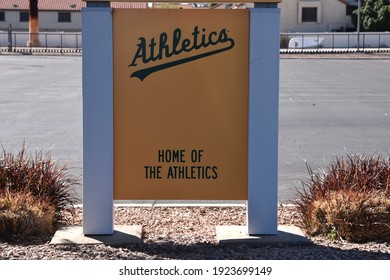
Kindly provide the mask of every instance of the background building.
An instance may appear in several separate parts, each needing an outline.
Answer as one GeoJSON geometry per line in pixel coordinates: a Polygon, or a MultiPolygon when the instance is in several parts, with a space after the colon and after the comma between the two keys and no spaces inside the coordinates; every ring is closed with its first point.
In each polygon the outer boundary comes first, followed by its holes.
{"type": "MultiPolygon", "coordinates": [[[[282,2],[278,4],[281,9],[281,33],[292,32],[322,32],[353,31],[356,29],[352,24],[351,13],[357,8],[358,0],[282,0],[282,2]]],[[[244,4],[242,3],[232,3],[228,4],[219,4],[211,8],[224,9],[222,8],[235,9],[250,8],[254,6],[253,3],[244,4]]]]}
{"type": "Polygon", "coordinates": [[[357,7],[358,0],[284,0],[278,5],[281,9],[281,32],[322,32],[349,31],[356,30],[352,23],[351,14],[357,7]]]}
{"type": "MultiPolygon", "coordinates": [[[[81,0],[38,0],[39,18],[39,27],[40,31],[81,31],[82,22],[81,19],[81,8],[86,6],[86,3],[81,0]]],[[[0,0],[0,30],[6,30],[10,24],[11,24],[14,31],[28,31],[29,11],[29,0],[0,0]]],[[[114,2],[112,4],[113,7],[129,8],[147,8],[147,2],[138,3],[114,2]]]]}
{"type": "MultiPolygon", "coordinates": [[[[351,16],[353,10],[357,8],[357,0],[284,0],[278,5],[281,9],[281,32],[321,32],[344,31],[350,31],[355,29],[352,23],[351,16]]],[[[86,6],[86,3],[81,0],[39,0],[38,2],[40,31],[81,31],[81,8],[86,6]]],[[[6,30],[10,23],[15,31],[24,31],[28,30],[29,7],[29,0],[0,0],[0,30],[6,30]]],[[[123,2],[114,2],[110,4],[114,7],[129,8],[148,8],[148,2],[129,3],[123,2]]],[[[252,4],[221,4],[213,8],[242,8],[254,6],[252,4]]],[[[192,4],[188,5],[183,4],[181,8],[189,8],[196,7],[192,4]]],[[[199,6],[204,7],[198,3],[199,6]]]]}

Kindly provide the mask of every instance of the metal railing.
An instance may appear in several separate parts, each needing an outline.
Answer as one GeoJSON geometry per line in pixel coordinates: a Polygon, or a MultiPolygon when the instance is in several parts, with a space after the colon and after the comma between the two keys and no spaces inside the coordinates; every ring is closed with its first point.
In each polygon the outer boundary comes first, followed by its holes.
{"type": "Polygon", "coordinates": [[[43,52],[46,53],[54,52],[61,53],[81,53],[82,49],[82,32],[41,32],[37,34],[39,39],[39,46],[28,46],[27,43],[29,41],[30,35],[28,32],[18,32],[0,31],[0,51],[7,52],[35,53],[43,52]]]}
{"type": "Polygon", "coordinates": [[[357,32],[333,32],[331,33],[326,32],[322,33],[281,33],[281,53],[312,52],[354,52],[358,51],[367,52],[386,52],[390,51],[390,32],[360,32],[359,36],[357,32]]]}
{"type": "MultiPolygon", "coordinates": [[[[280,53],[319,52],[354,52],[358,51],[367,52],[390,52],[390,32],[360,32],[359,41],[357,32],[324,32],[322,33],[281,33],[280,38],[281,43],[280,48],[280,53]]],[[[29,39],[29,32],[12,32],[6,30],[0,32],[0,52],[38,53],[82,53],[82,32],[40,32],[38,36],[40,42],[39,46],[26,46],[29,39]]]]}

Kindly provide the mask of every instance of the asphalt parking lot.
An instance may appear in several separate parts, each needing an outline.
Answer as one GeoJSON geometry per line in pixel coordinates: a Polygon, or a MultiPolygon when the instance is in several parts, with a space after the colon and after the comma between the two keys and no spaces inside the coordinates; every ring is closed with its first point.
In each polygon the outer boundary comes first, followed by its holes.
{"type": "MultiPolygon", "coordinates": [[[[281,59],[280,68],[279,143],[279,201],[285,203],[291,201],[295,194],[295,188],[300,186],[299,180],[307,177],[305,161],[315,168],[323,167],[336,156],[341,156],[350,153],[380,154],[386,156],[390,154],[390,59],[345,59],[341,58],[329,59],[311,58],[313,59],[281,59]]],[[[68,164],[71,173],[81,177],[82,171],[82,69],[81,56],[0,55],[0,141],[5,149],[19,149],[25,140],[31,152],[40,149],[52,151],[52,158],[68,164]]],[[[78,188],[79,195],[82,189],[78,188]]]]}

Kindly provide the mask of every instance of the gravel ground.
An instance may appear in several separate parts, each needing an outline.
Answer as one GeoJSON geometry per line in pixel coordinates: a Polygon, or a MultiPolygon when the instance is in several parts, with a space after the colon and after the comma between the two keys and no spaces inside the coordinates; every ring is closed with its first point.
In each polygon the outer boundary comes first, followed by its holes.
{"type": "MultiPolygon", "coordinates": [[[[49,245],[51,236],[12,243],[0,243],[0,259],[16,259],[31,260],[35,259],[58,260],[114,260],[135,259],[139,260],[154,259],[184,259],[207,260],[233,259],[302,260],[345,259],[349,260],[368,259],[390,259],[390,242],[374,242],[359,244],[340,241],[332,242],[320,237],[310,238],[311,244],[289,245],[278,244],[272,245],[257,245],[239,244],[219,245],[216,240],[215,231],[215,225],[246,225],[246,207],[207,207],[197,206],[190,207],[115,207],[115,224],[135,224],[143,226],[143,244],[122,246],[117,247],[102,245],[49,245]]],[[[279,224],[299,224],[299,218],[293,206],[279,206],[279,224]]],[[[81,225],[82,208],[76,208],[76,218],[68,224],[81,225]]]]}

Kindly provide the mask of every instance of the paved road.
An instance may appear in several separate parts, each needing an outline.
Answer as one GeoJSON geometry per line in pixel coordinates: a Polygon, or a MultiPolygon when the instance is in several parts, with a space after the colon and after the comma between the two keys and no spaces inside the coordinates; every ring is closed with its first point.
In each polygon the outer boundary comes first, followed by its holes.
{"type": "Polygon", "coordinates": [[[299,186],[299,178],[307,176],[305,165],[305,161],[316,167],[324,167],[335,155],[339,156],[347,153],[376,153],[384,155],[390,155],[390,60],[298,59],[281,59],[280,96],[279,180],[280,184],[279,193],[280,200],[285,201],[291,199],[293,186],[299,186]]]}
{"type": "Polygon", "coordinates": [[[68,164],[71,173],[81,176],[82,170],[82,104],[81,57],[31,56],[18,55],[14,56],[0,55],[0,141],[7,150],[14,148],[19,150],[24,141],[29,147],[31,153],[40,148],[46,151],[52,150],[52,158],[68,164]]]}
{"type": "MultiPolygon", "coordinates": [[[[279,181],[279,202],[289,202],[294,196],[294,188],[300,186],[299,179],[307,177],[305,161],[314,167],[322,167],[336,156],[345,155],[345,152],[390,154],[390,60],[336,59],[281,59],[280,89],[279,181]]],[[[0,55],[0,140],[5,148],[20,147],[24,141],[29,144],[31,152],[37,149],[52,150],[52,158],[68,163],[72,173],[81,176],[82,168],[82,100],[81,77],[81,57],[63,56],[12,56],[0,55]]]]}

